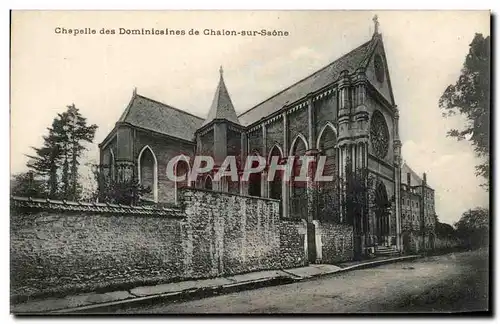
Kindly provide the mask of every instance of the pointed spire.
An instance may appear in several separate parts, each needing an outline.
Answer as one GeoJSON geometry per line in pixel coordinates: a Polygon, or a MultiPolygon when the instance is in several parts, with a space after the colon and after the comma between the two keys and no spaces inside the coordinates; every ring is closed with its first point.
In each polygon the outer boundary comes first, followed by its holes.
{"type": "Polygon", "coordinates": [[[372,19],[374,23],[374,35],[379,34],[378,30],[379,28],[379,26],[378,15],[374,15],[374,17],[372,19]]]}
{"type": "Polygon", "coordinates": [[[209,112],[206,119],[203,124],[204,126],[215,119],[225,119],[235,123],[240,124],[230,97],[223,78],[223,69],[221,65],[219,69],[220,76],[219,83],[216,90],[209,112]]]}

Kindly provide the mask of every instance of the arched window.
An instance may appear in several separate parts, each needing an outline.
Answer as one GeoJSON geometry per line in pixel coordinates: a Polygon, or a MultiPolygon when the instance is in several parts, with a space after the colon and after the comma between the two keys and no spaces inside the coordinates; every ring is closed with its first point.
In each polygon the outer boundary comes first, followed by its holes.
{"type": "Polygon", "coordinates": [[[109,175],[111,180],[116,180],[115,163],[115,159],[114,154],[112,149],[110,147],[109,152],[110,152],[108,165],[109,169],[109,175]]]}
{"type": "Polygon", "coordinates": [[[185,179],[181,181],[176,182],[176,188],[181,188],[188,187],[190,186],[189,179],[190,167],[187,161],[183,159],[180,159],[175,165],[175,169],[174,171],[176,176],[185,176],[185,179]]]}
{"type": "Polygon", "coordinates": [[[388,197],[385,185],[381,182],[379,182],[376,188],[374,200],[375,204],[374,204],[376,220],[377,229],[377,233],[379,240],[379,244],[385,242],[385,237],[390,234],[389,221],[390,210],[391,204],[388,197]]]}
{"type": "Polygon", "coordinates": [[[178,198],[178,189],[184,188],[190,186],[189,177],[190,171],[190,167],[187,161],[187,157],[186,159],[182,159],[178,160],[174,167],[174,173],[176,177],[183,176],[186,178],[185,179],[181,181],[177,181],[174,183],[175,191],[175,201],[177,204],[178,198]]]}
{"type": "Polygon", "coordinates": [[[299,176],[302,165],[301,157],[304,156],[308,148],[306,139],[303,135],[299,134],[295,138],[292,143],[290,153],[291,156],[295,156],[294,164],[292,172],[292,177],[290,182],[291,186],[290,195],[290,216],[293,218],[307,218],[307,181],[300,181],[296,179],[299,176]]]}
{"type": "MultiPolygon", "coordinates": [[[[282,184],[283,172],[280,170],[276,170],[274,177],[269,184],[269,197],[275,199],[282,199],[282,184]]],[[[277,157],[279,162],[283,158],[283,154],[281,149],[278,145],[274,145],[270,151],[268,158],[268,165],[270,165],[271,161],[277,157]]]]}
{"type": "Polygon", "coordinates": [[[204,189],[211,190],[212,190],[212,179],[210,175],[207,175],[205,179],[204,188],[204,189]]]}
{"type": "Polygon", "coordinates": [[[149,200],[156,202],[158,202],[158,186],[157,161],[156,157],[154,153],[150,147],[146,145],[140,152],[138,158],[138,179],[140,184],[145,187],[151,189],[150,193],[144,195],[143,198],[149,200]]]}
{"type": "Polygon", "coordinates": [[[340,222],[340,217],[339,192],[337,174],[337,150],[336,146],[337,142],[337,135],[336,130],[332,124],[329,121],[322,129],[317,140],[317,148],[325,162],[322,174],[324,176],[333,176],[333,181],[328,182],[324,181],[319,182],[317,188],[318,188],[317,197],[318,198],[317,205],[318,218],[324,220],[330,220],[336,222],[340,222]]]}

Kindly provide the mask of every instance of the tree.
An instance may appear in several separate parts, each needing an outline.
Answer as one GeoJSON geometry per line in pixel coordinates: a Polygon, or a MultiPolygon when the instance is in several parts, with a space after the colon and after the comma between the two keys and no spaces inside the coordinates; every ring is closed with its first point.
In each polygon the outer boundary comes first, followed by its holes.
{"type": "Polygon", "coordinates": [[[489,185],[489,144],[490,130],[489,126],[490,120],[490,36],[485,38],[482,34],[477,33],[469,46],[469,52],[465,59],[460,77],[454,85],[449,85],[444,92],[439,101],[439,105],[443,112],[444,117],[454,116],[458,113],[466,117],[467,121],[467,125],[462,130],[452,129],[448,132],[448,137],[453,137],[460,141],[466,139],[471,142],[477,156],[481,158],[483,162],[476,166],[476,175],[484,177],[487,181],[484,185],[488,191],[489,185]]]}
{"type": "Polygon", "coordinates": [[[46,178],[49,190],[49,197],[61,199],[79,200],[81,192],[81,187],[78,182],[78,167],[80,164],[81,155],[85,149],[84,143],[92,143],[97,128],[96,124],[88,126],[86,119],[82,116],[77,108],[73,105],[67,106],[67,110],[55,118],[52,123],[52,127],[48,128],[49,134],[43,137],[44,142],[41,148],[32,147],[36,155],[27,155],[30,159],[27,166],[38,175],[46,178]]]}
{"type": "Polygon", "coordinates": [[[35,178],[34,173],[31,171],[26,172],[20,173],[12,176],[11,181],[11,195],[16,196],[20,196],[36,198],[47,198],[47,189],[44,181],[35,178]]]}
{"type": "Polygon", "coordinates": [[[80,113],[78,108],[73,104],[67,107],[67,111],[58,115],[62,123],[62,127],[63,131],[61,135],[64,160],[63,165],[63,177],[62,181],[65,188],[64,192],[65,198],[75,200],[79,198],[78,175],[78,167],[80,164],[79,158],[85,149],[84,142],[92,143],[97,127],[95,124],[88,126],[87,121],[80,113]]]}
{"type": "Polygon", "coordinates": [[[37,155],[27,155],[30,159],[27,164],[28,168],[32,170],[35,174],[47,179],[48,194],[49,198],[58,198],[58,164],[61,158],[60,133],[60,122],[55,118],[50,129],[48,128],[49,133],[47,136],[43,136],[44,142],[43,146],[40,148],[31,147],[37,155]]]}
{"type": "Polygon", "coordinates": [[[457,235],[468,248],[476,248],[488,245],[489,241],[489,209],[478,207],[465,212],[464,212],[460,220],[455,224],[457,235]]]}
{"type": "Polygon", "coordinates": [[[98,190],[97,195],[99,202],[129,205],[137,205],[143,196],[151,192],[151,187],[145,187],[139,183],[140,182],[133,177],[127,181],[118,181],[109,174],[110,166],[106,165],[95,165],[92,169],[96,180],[98,184],[98,190]]]}
{"type": "Polygon", "coordinates": [[[437,237],[444,238],[452,238],[456,237],[456,232],[454,228],[449,224],[439,222],[436,218],[435,234],[436,232],[437,237]]]}

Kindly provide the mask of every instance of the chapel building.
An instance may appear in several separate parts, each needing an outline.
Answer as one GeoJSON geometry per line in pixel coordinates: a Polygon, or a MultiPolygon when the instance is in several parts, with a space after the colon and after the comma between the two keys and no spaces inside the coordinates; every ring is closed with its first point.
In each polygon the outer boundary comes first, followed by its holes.
{"type": "MultiPolygon", "coordinates": [[[[348,224],[353,227],[354,254],[413,251],[429,244],[435,225],[434,190],[427,185],[425,173],[422,180],[407,166],[402,164],[399,130],[399,110],[394,100],[384,44],[376,24],[375,31],[371,39],[319,70],[238,115],[233,104],[221,70],[214,97],[205,119],[141,95],[134,90],[131,100],[112,130],[100,145],[100,164],[109,166],[109,176],[118,181],[136,179],[143,185],[151,188],[151,193],[142,198],[146,204],[177,203],[177,191],[184,186],[248,196],[276,199],[280,200],[281,218],[302,219],[310,223],[320,220],[348,224]],[[331,183],[314,183],[311,176],[305,183],[293,182],[296,172],[292,171],[292,181],[282,181],[279,171],[272,182],[266,181],[267,169],[250,177],[249,181],[234,181],[227,177],[215,182],[213,173],[201,175],[196,181],[174,182],[167,177],[166,169],[168,161],[179,154],[185,156],[176,164],[175,173],[182,174],[189,172],[195,155],[211,155],[218,168],[228,155],[241,157],[242,162],[247,155],[260,155],[268,161],[276,155],[282,163],[290,156],[308,155],[317,161],[319,156],[326,156],[323,174],[335,176],[331,183]],[[349,210],[345,179],[364,170],[370,178],[370,201],[368,210],[349,210]]],[[[309,172],[314,174],[314,162],[309,172]]]]}

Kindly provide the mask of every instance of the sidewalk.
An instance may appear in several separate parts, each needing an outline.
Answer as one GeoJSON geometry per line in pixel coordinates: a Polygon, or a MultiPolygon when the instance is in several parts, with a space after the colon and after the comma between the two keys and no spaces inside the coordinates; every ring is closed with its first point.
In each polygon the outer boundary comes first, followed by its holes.
{"type": "Polygon", "coordinates": [[[11,312],[17,315],[43,313],[67,313],[92,310],[96,311],[105,307],[116,306],[132,303],[147,302],[156,299],[170,299],[193,298],[237,291],[293,282],[308,279],[314,277],[350,271],[358,269],[373,267],[389,263],[412,260],[421,257],[417,255],[398,257],[383,257],[364,261],[343,263],[338,266],[326,264],[314,264],[304,267],[290,269],[261,271],[227,277],[162,284],[153,286],[136,287],[127,291],[117,291],[105,293],[88,293],[71,296],[32,301],[11,305],[11,312]]]}

